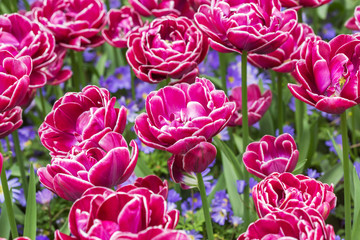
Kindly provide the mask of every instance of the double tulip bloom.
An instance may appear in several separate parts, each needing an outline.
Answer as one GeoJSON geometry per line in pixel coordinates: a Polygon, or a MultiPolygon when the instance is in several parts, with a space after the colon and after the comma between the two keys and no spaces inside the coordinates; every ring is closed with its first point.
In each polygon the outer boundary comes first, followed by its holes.
{"type": "Polygon", "coordinates": [[[38,21],[54,35],[57,43],[62,47],[79,51],[83,51],[87,47],[96,47],[101,45],[105,41],[99,33],[106,24],[106,14],[102,0],[47,0],[41,1],[39,0],[33,3],[32,12],[32,17],[38,21]]]}
{"type": "Polygon", "coordinates": [[[294,240],[298,239],[307,240],[335,240],[335,233],[333,227],[330,225],[326,225],[323,218],[316,210],[312,209],[291,208],[286,211],[279,211],[271,213],[249,225],[249,226],[246,232],[239,236],[238,240],[248,240],[279,239],[294,240]]]}
{"type": "MultiPolygon", "coordinates": [[[[250,126],[254,124],[260,120],[271,105],[272,98],[272,94],[270,90],[265,91],[262,95],[259,86],[255,84],[252,84],[247,87],[248,99],[247,103],[248,111],[248,123],[250,126]]],[[[235,102],[236,106],[236,110],[230,120],[228,124],[230,126],[242,125],[242,87],[234,87],[229,98],[230,101],[235,102]]]]}
{"type": "Polygon", "coordinates": [[[21,126],[23,122],[22,117],[22,111],[21,107],[16,107],[10,110],[8,110],[2,113],[0,113],[0,139],[5,137],[17,129],[21,126]]]}
{"type": "Polygon", "coordinates": [[[280,0],[282,6],[285,7],[289,7],[287,8],[294,7],[300,7],[298,6],[305,7],[318,7],[320,6],[328,3],[332,1],[330,0],[280,0]]]}
{"type": "Polygon", "coordinates": [[[292,94],[298,99],[324,112],[332,114],[340,114],[347,109],[360,103],[360,95],[358,89],[360,88],[359,73],[359,62],[360,36],[348,35],[338,35],[328,43],[322,40],[308,38],[301,49],[300,56],[300,60],[297,62],[295,71],[292,74],[300,85],[290,84],[288,86],[292,94]]]}
{"type": "Polygon", "coordinates": [[[354,16],[349,19],[345,24],[346,27],[351,30],[358,31],[360,30],[360,6],[355,7],[354,16]]]}
{"type": "Polygon", "coordinates": [[[297,26],[297,14],[295,10],[289,9],[281,12],[281,3],[277,0],[260,0],[242,1],[216,0],[210,5],[202,5],[194,16],[196,24],[210,39],[212,48],[220,52],[230,52],[234,51],[239,52],[245,51],[262,54],[270,53],[282,45],[288,39],[291,31],[297,26]]]}
{"type": "Polygon", "coordinates": [[[143,236],[165,235],[182,237],[179,239],[188,239],[180,233],[170,233],[170,230],[175,228],[179,219],[179,212],[176,210],[167,211],[167,204],[166,200],[167,194],[167,183],[164,183],[160,180],[154,181],[151,189],[141,184],[149,182],[145,178],[158,178],[154,176],[150,176],[139,180],[133,185],[129,185],[119,188],[116,192],[110,189],[99,187],[92,188],[86,191],[81,198],[74,203],[69,214],[69,227],[72,237],[66,235],[57,231],[55,234],[55,239],[92,239],[97,238],[106,240],[109,239],[117,239],[128,234],[127,238],[121,238],[130,240],[137,239],[141,240],[146,238],[143,236]],[[153,189],[159,189],[164,190],[165,187],[166,191],[161,194],[153,189]]]}
{"type": "Polygon", "coordinates": [[[166,79],[172,78],[180,81],[193,82],[198,73],[198,65],[206,56],[208,49],[208,40],[188,18],[168,16],[155,19],[151,22],[129,36],[128,45],[129,48],[126,54],[126,57],[135,74],[140,80],[152,83],[158,83],[166,79]]]}
{"type": "Polygon", "coordinates": [[[243,155],[243,161],[246,168],[250,173],[262,179],[270,175],[275,172],[279,173],[288,172],[292,172],[295,168],[298,160],[299,154],[294,140],[291,135],[287,134],[281,134],[278,138],[268,135],[262,137],[259,142],[254,142],[248,145],[243,155]]]}
{"type": "Polygon", "coordinates": [[[302,208],[304,209],[311,208],[319,212],[324,219],[326,219],[331,211],[336,205],[336,197],[333,191],[333,187],[322,183],[312,178],[302,175],[294,175],[290,173],[274,173],[267,177],[255,186],[252,190],[252,194],[255,206],[258,214],[261,218],[270,213],[278,211],[286,211],[291,208],[302,208]]]}

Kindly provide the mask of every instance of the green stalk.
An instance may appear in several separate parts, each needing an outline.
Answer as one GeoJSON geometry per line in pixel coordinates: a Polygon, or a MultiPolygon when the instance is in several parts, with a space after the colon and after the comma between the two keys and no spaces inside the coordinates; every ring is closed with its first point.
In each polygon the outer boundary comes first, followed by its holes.
{"type": "Polygon", "coordinates": [[[131,87],[132,99],[135,100],[136,100],[135,85],[135,79],[136,77],[132,69],[130,69],[131,77],[131,87]]]}
{"type": "Polygon", "coordinates": [[[278,95],[277,98],[278,116],[278,123],[279,135],[283,133],[283,110],[282,97],[283,99],[282,92],[282,73],[277,73],[277,91],[278,95]]]}
{"type": "Polygon", "coordinates": [[[12,134],[14,145],[17,162],[19,167],[22,181],[22,184],[24,191],[25,196],[28,196],[28,185],[24,163],[24,159],[23,152],[21,151],[19,139],[18,132],[16,129],[12,134]]]}
{"type": "MultiPolygon", "coordinates": [[[[248,99],[247,94],[247,51],[243,51],[242,54],[241,60],[242,60],[241,64],[242,82],[242,120],[243,142],[243,152],[245,152],[245,150],[249,142],[249,135],[248,114],[248,110],[247,103],[248,99]]],[[[245,188],[244,193],[244,221],[246,225],[246,226],[250,223],[249,218],[249,189],[248,184],[245,188]]],[[[244,175],[246,183],[249,183],[249,175],[248,171],[244,170],[244,175]]]]}
{"type": "Polygon", "coordinates": [[[83,89],[86,85],[87,85],[85,77],[84,65],[83,62],[84,62],[83,59],[83,53],[81,52],[76,52],[77,63],[80,81],[79,88],[78,92],[79,90],[80,92],[80,84],[83,89]]]}
{"type": "Polygon", "coordinates": [[[2,188],[4,196],[6,208],[7,210],[8,218],[10,226],[12,237],[14,239],[18,237],[18,234],[16,224],[15,217],[12,205],[12,200],[10,194],[10,192],[8,188],[8,184],[5,171],[5,166],[2,170],[1,175],[0,173],[1,177],[2,188]]]}
{"type": "Polygon", "coordinates": [[[223,90],[227,95],[227,84],[226,80],[227,66],[227,61],[225,53],[218,52],[220,64],[220,71],[221,81],[223,90]]]}
{"type": "Polygon", "coordinates": [[[110,5],[109,0],[105,0],[105,4],[107,8],[107,11],[110,11],[110,5]]]}
{"type": "MultiPolygon", "coordinates": [[[[73,75],[71,79],[72,86],[70,91],[79,92],[80,90],[80,77],[79,75],[81,70],[83,69],[79,69],[79,67],[77,63],[76,54],[74,50],[70,50],[69,53],[71,61],[71,65],[73,73],[73,75]]],[[[69,90],[68,88],[67,90],[69,90]]]]}
{"type": "Polygon", "coordinates": [[[201,173],[197,173],[198,187],[200,192],[202,203],[202,207],[204,215],[206,228],[207,234],[207,239],[210,240],[214,240],[212,223],[209,210],[209,204],[207,199],[205,187],[201,173]]]}
{"type": "Polygon", "coordinates": [[[343,160],[344,182],[344,196],[345,218],[345,240],[351,240],[351,206],[350,185],[350,166],[349,151],[348,134],[347,125],[346,114],[346,110],[345,112],[341,114],[341,130],[342,138],[343,156],[343,160]]]}
{"type": "Polygon", "coordinates": [[[39,92],[41,105],[41,110],[42,118],[45,119],[46,115],[45,100],[43,95],[42,88],[39,88],[39,92]]]}
{"type": "MultiPolygon", "coordinates": [[[[354,106],[351,110],[351,115],[352,131],[352,144],[355,144],[356,142],[356,121],[355,114],[356,110],[355,112],[355,108],[354,106]]],[[[358,154],[357,147],[354,147],[353,150],[354,155],[357,156],[358,154]]]]}
{"type": "Polygon", "coordinates": [[[301,137],[303,130],[304,113],[305,103],[297,99],[295,99],[295,108],[296,106],[295,115],[295,122],[296,126],[297,142],[300,143],[301,141],[301,137]]]}

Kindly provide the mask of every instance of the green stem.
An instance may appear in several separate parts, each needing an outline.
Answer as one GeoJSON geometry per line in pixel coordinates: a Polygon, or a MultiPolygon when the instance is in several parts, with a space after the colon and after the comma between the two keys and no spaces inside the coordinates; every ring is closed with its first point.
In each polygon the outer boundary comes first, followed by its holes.
{"type": "Polygon", "coordinates": [[[13,209],[12,204],[12,198],[11,198],[5,171],[5,168],[3,168],[1,174],[1,180],[3,193],[8,216],[12,237],[14,239],[18,237],[18,235],[15,218],[13,209]]]}
{"type": "Polygon", "coordinates": [[[227,66],[227,61],[225,53],[218,52],[220,64],[220,72],[222,87],[223,91],[227,94],[227,84],[226,80],[227,66]]]}
{"type": "Polygon", "coordinates": [[[43,95],[42,88],[39,88],[39,93],[40,97],[41,107],[42,109],[41,110],[42,118],[45,119],[46,115],[45,100],[43,95]]]}
{"type": "MultiPolygon", "coordinates": [[[[241,64],[242,82],[242,120],[243,142],[243,152],[245,152],[245,150],[249,142],[249,135],[248,114],[248,109],[247,105],[248,101],[247,92],[247,51],[243,51],[242,54],[241,60],[242,60],[241,64]]],[[[249,187],[247,186],[244,191],[244,221],[246,226],[250,223],[249,218],[249,187]]],[[[248,171],[244,170],[244,175],[246,183],[249,183],[249,175],[248,171]]]]}
{"type": "Polygon", "coordinates": [[[277,98],[278,116],[278,124],[279,134],[280,136],[283,132],[283,112],[282,95],[282,73],[277,73],[277,92],[278,94],[277,98]]]}
{"type": "Polygon", "coordinates": [[[132,69],[130,69],[131,75],[131,87],[132,99],[135,100],[136,100],[135,85],[135,79],[136,77],[132,69]]]}
{"type": "Polygon", "coordinates": [[[107,11],[110,11],[110,5],[109,0],[105,0],[106,8],[107,6],[107,11]]]}
{"type": "Polygon", "coordinates": [[[77,62],[78,69],[80,81],[79,88],[78,92],[79,90],[80,92],[80,84],[83,89],[86,85],[87,85],[85,77],[85,70],[83,62],[84,62],[83,59],[83,53],[81,52],[76,52],[77,62]]]}
{"type": "Polygon", "coordinates": [[[346,110],[345,112],[341,114],[341,132],[342,138],[343,156],[343,160],[344,182],[344,195],[345,217],[345,239],[347,240],[351,240],[351,206],[350,185],[350,166],[349,151],[348,134],[347,125],[346,114],[346,110]]]}
{"type": "Polygon", "coordinates": [[[213,231],[212,223],[209,210],[209,204],[207,199],[205,187],[201,173],[197,173],[198,187],[200,192],[202,203],[202,207],[204,215],[206,228],[207,234],[207,239],[210,240],[214,240],[213,231]]]}
{"type": "Polygon", "coordinates": [[[82,69],[79,69],[79,67],[77,63],[76,54],[74,50],[70,50],[69,53],[71,61],[72,71],[73,71],[72,82],[72,87],[71,91],[78,92],[80,91],[80,78],[79,74],[82,69]]]}
{"type": "MultiPolygon", "coordinates": [[[[356,142],[356,125],[355,108],[354,106],[351,110],[352,130],[352,144],[355,144],[356,142]]],[[[354,147],[353,150],[354,155],[357,156],[358,154],[357,147],[354,147]]]]}
{"type": "Polygon", "coordinates": [[[319,29],[318,28],[319,19],[317,11],[317,8],[313,8],[312,10],[313,12],[312,16],[313,18],[313,22],[312,26],[315,34],[317,34],[319,29]]]}
{"type": "Polygon", "coordinates": [[[295,115],[295,122],[296,126],[297,142],[299,143],[301,142],[301,138],[303,130],[304,113],[305,103],[297,99],[295,99],[295,108],[296,106],[295,115]]]}
{"type": "Polygon", "coordinates": [[[17,129],[12,134],[14,145],[15,150],[16,158],[20,171],[22,182],[22,184],[24,191],[25,196],[29,196],[27,195],[28,191],[28,185],[24,163],[24,159],[23,152],[21,151],[19,138],[17,129]]]}

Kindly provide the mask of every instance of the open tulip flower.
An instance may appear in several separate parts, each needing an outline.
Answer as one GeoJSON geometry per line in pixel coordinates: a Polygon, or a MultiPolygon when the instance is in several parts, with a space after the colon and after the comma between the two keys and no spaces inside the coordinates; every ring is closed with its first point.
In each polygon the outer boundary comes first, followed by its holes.
{"type": "Polygon", "coordinates": [[[155,240],[191,240],[192,238],[188,236],[184,233],[179,231],[163,229],[159,227],[150,227],[145,230],[138,233],[139,234],[135,234],[124,232],[117,232],[113,235],[112,236],[113,239],[130,240],[150,240],[148,239],[155,240]]]}
{"type": "Polygon", "coordinates": [[[330,0],[280,0],[282,6],[284,7],[288,7],[288,8],[301,6],[304,7],[313,7],[313,8],[321,6],[330,2],[332,1],[330,0]]]}
{"type": "Polygon", "coordinates": [[[288,39],[278,48],[274,51],[268,54],[264,54],[248,53],[248,60],[254,65],[259,68],[269,69],[270,68],[275,71],[280,72],[292,72],[295,68],[296,62],[300,57],[300,53],[301,45],[304,44],[306,38],[308,37],[319,38],[314,33],[312,29],[309,25],[303,23],[299,23],[296,28],[291,31],[288,39]]]}
{"type": "Polygon", "coordinates": [[[143,16],[147,17],[152,16],[159,17],[168,15],[183,16],[187,17],[192,18],[194,11],[192,8],[190,8],[189,0],[160,0],[162,1],[154,0],[129,0],[130,5],[134,8],[134,10],[143,16]]]}
{"type": "Polygon", "coordinates": [[[108,130],[106,133],[98,134],[76,146],[75,145],[66,157],[56,157],[52,159],[51,164],[39,169],[37,173],[41,182],[49,189],[61,197],[67,200],[74,201],[80,197],[88,189],[95,186],[113,187],[122,183],[128,179],[133,172],[137,162],[138,154],[138,149],[136,144],[133,140],[130,144],[133,148],[133,153],[130,155],[126,141],[121,134],[108,130]]]}
{"type": "Polygon", "coordinates": [[[304,208],[309,207],[314,209],[320,213],[325,220],[331,211],[336,205],[336,197],[332,186],[322,183],[312,178],[302,175],[294,175],[290,173],[273,173],[273,174],[265,178],[252,189],[252,194],[256,209],[259,216],[261,218],[267,214],[272,212],[281,210],[285,211],[290,208],[304,208]]]}
{"type": "Polygon", "coordinates": [[[308,38],[302,46],[300,60],[297,62],[295,71],[292,74],[300,85],[292,84],[288,84],[291,93],[298,99],[324,112],[332,114],[341,114],[347,109],[360,103],[360,95],[358,89],[360,89],[359,72],[360,61],[359,63],[360,36],[344,35],[338,35],[328,43],[322,40],[317,40],[308,38]]]}
{"type": "Polygon", "coordinates": [[[214,0],[211,5],[202,5],[194,17],[197,26],[210,38],[212,48],[220,52],[239,52],[246,51],[255,53],[264,54],[272,52],[282,45],[288,39],[291,31],[297,26],[297,14],[295,10],[289,9],[281,12],[281,5],[279,0],[261,0],[241,1],[219,0],[214,0]]]}
{"type": "Polygon", "coordinates": [[[13,109],[15,106],[19,105],[24,98],[24,94],[28,91],[30,81],[29,76],[32,70],[32,59],[28,56],[19,57],[15,57],[9,52],[4,50],[0,50],[0,79],[1,77],[0,86],[0,113],[13,109]]]}
{"type": "Polygon", "coordinates": [[[301,208],[293,208],[286,211],[279,211],[270,213],[262,218],[259,219],[253,223],[248,227],[247,231],[239,236],[238,240],[279,240],[335,240],[335,233],[333,227],[330,225],[326,225],[323,218],[316,210],[309,208],[305,209],[301,208]]]}
{"type": "Polygon", "coordinates": [[[349,19],[345,24],[345,28],[346,27],[351,30],[358,31],[360,30],[360,6],[355,7],[354,16],[349,19]]]}
{"type": "MultiPolygon", "coordinates": [[[[265,91],[263,95],[261,94],[259,86],[255,84],[250,84],[247,89],[248,97],[248,103],[247,101],[248,109],[248,122],[249,126],[253,125],[260,120],[271,105],[272,98],[272,94],[270,90],[265,91]]],[[[234,87],[230,96],[229,95],[229,100],[235,102],[236,106],[236,110],[230,120],[228,124],[230,126],[242,125],[242,87],[234,87]]]]}
{"type": "Polygon", "coordinates": [[[0,139],[5,137],[17,129],[21,126],[23,122],[22,117],[22,110],[20,107],[16,107],[12,109],[1,113],[0,114],[0,139]]]}
{"type": "Polygon", "coordinates": [[[156,19],[138,30],[129,36],[128,45],[129,48],[126,54],[126,57],[135,74],[140,80],[152,83],[158,83],[166,79],[172,78],[180,81],[193,82],[198,73],[198,64],[203,61],[208,51],[208,39],[188,18],[168,16],[156,19]]]}
{"type": "Polygon", "coordinates": [[[229,102],[224,92],[220,90],[216,90],[214,85],[208,80],[204,78],[197,78],[193,84],[182,83],[171,86],[164,87],[158,91],[154,91],[149,94],[146,99],[146,113],[142,113],[136,118],[134,127],[136,133],[145,145],[158,149],[167,151],[174,154],[184,154],[201,142],[209,141],[224,128],[235,110],[235,103],[229,102]]]}
{"type": "Polygon", "coordinates": [[[156,227],[164,229],[175,229],[179,219],[179,214],[178,210],[167,211],[167,203],[164,197],[156,193],[145,187],[130,187],[126,186],[118,189],[115,193],[113,190],[102,187],[95,187],[88,190],[73,205],[69,214],[69,227],[72,237],[66,235],[57,231],[55,239],[93,239],[96,237],[103,240],[110,239],[120,239],[114,237],[128,234],[131,236],[144,234],[143,231],[149,228],[156,227]]]}
{"type": "Polygon", "coordinates": [[[275,138],[274,136],[266,135],[261,138],[259,142],[253,142],[247,146],[246,150],[243,155],[243,161],[246,168],[250,173],[262,179],[266,177],[275,172],[281,173],[286,172],[292,172],[295,168],[298,160],[299,154],[294,140],[291,135],[287,134],[283,134],[275,138]]]}
{"type": "Polygon", "coordinates": [[[143,25],[140,15],[132,8],[128,6],[124,6],[120,9],[111,9],[108,15],[109,29],[103,29],[102,34],[106,41],[111,45],[118,48],[127,48],[127,42],[129,35],[143,25]]]}
{"type": "Polygon", "coordinates": [[[101,35],[98,34],[106,24],[106,13],[104,7],[104,3],[100,0],[39,0],[32,4],[32,17],[38,21],[48,29],[55,37],[56,41],[60,46],[78,51],[83,51],[87,47],[96,47],[101,45],[104,41],[101,35]]]}
{"type": "Polygon", "coordinates": [[[51,112],[46,117],[39,129],[40,140],[45,147],[50,150],[51,156],[66,156],[72,147],[79,144],[83,141],[109,129],[120,134],[124,131],[126,123],[126,118],[127,110],[123,106],[119,109],[114,107],[116,100],[114,97],[110,99],[110,94],[108,90],[94,86],[87,86],[79,93],[69,92],[56,101],[51,112]]]}

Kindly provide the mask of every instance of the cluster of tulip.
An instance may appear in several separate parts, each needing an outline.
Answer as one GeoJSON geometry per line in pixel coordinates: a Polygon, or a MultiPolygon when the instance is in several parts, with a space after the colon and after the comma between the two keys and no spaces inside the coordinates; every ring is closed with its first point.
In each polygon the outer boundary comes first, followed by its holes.
{"type": "MultiPolygon", "coordinates": [[[[73,203],[68,218],[69,234],[56,230],[55,239],[73,240],[78,239],[95,239],[160,240],[167,239],[190,240],[184,231],[175,230],[179,220],[179,210],[168,210],[168,182],[154,175],[140,177],[132,184],[123,186],[133,173],[140,155],[137,143],[133,140],[128,144],[124,133],[129,126],[127,118],[128,110],[125,106],[117,107],[117,97],[111,97],[108,89],[79,82],[79,69],[63,68],[67,53],[74,56],[74,51],[81,52],[90,47],[98,47],[106,42],[116,48],[126,49],[124,56],[139,80],[158,85],[158,89],[147,94],[144,111],[135,118],[134,130],[143,145],[170,153],[167,162],[170,178],[184,189],[198,187],[202,198],[207,238],[213,240],[213,232],[202,174],[215,159],[220,149],[213,138],[227,127],[242,126],[241,170],[235,162],[235,173],[249,181],[249,177],[245,170],[262,180],[250,190],[259,219],[250,224],[248,215],[249,193],[244,194],[244,216],[248,231],[236,233],[239,240],[262,239],[312,239],[335,240],[334,227],[324,222],[337,202],[333,187],[307,176],[292,174],[298,163],[299,155],[295,141],[289,133],[276,136],[265,135],[257,142],[250,143],[249,126],[259,122],[271,105],[272,95],[270,89],[261,94],[260,86],[253,84],[246,86],[246,61],[259,68],[272,70],[279,73],[290,73],[298,83],[287,85],[294,97],[326,113],[341,114],[343,137],[347,139],[346,110],[360,103],[360,34],[339,35],[327,42],[316,35],[309,25],[298,22],[298,14],[303,7],[316,7],[326,4],[331,0],[162,0],[129,0],[129,5],[106,12],[106,5],[100,0],[37,0],[32,3],[29,11],[0,15],[0,139],[7,136],[23,125],[22,110],[30,105],[38,90],[47,85],[60,85],[73,77],[72,87],[75,92],[68,92],[56,101],[38,129],[40,141],[50,152],[51,163],[36,170],[40,183],[58,196],[73,203]],[[242,86],[233,87],[228,98],[226,82],[222,82],[221,91],[211,78],[199,76],[199,65],[207,56],[209,47],[221,53],[236,53],[242,56],[242,86]]],[[[344,167],[345,220],[345,233],[348,240],[351,234],[351,209],[348,148],[344,139],[342,163],[344,167]]],[[[360,30],[360,7],[356,7],[355,16],[345,24],[349,29],[360,30]]],[[[277,95],[279,114],[279,129],[282,134],[281,89],[277,95]]],[[[5,189],[5,173],[3,169],[1,181],[5,189]]],[[[0,172],[4,161],[0,153],[0,172]]],[[[14,239],[16,230],[11,229],[14,239]]],[[[280,89],[283,83],[278,79],[280,89]]],[[[22,165],[19,170],[25,172],[22,165]]]]}

